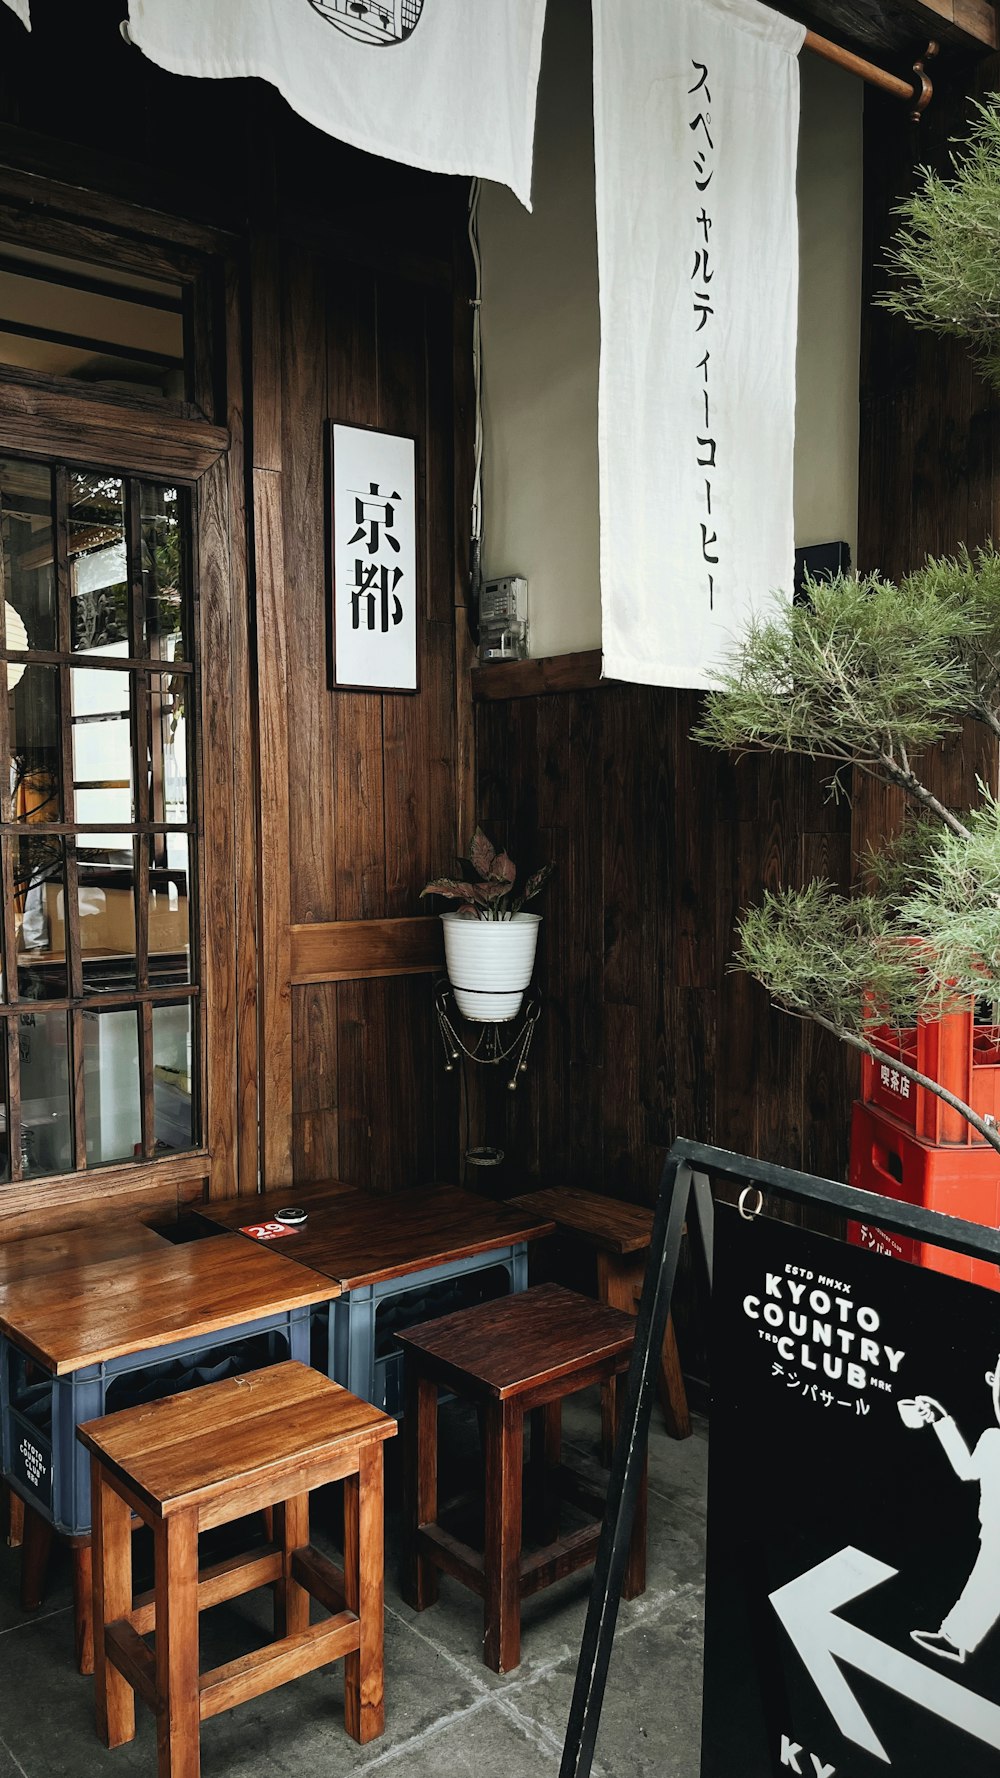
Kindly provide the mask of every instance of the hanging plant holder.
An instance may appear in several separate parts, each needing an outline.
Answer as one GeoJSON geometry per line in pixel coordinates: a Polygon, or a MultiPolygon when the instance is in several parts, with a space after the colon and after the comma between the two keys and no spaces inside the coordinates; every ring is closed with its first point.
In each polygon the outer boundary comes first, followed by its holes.
{"type": "Polygon", "coordinates": [[[453,1003],[454,993],[447,983],[440,982],[435,995],[435,1008],[444,1055],[446,1072],[451,1072],[462,1056],[477,1065],[499,1067],[510,1062],[511,1068],[508,1089],[513,1094],[520,1078],[527,1070],[527,1060],[541,1008],[538,998],[529,998],[522,1020],[512,1035],[509,1021],[478,1021],[480,1027],[474,1043],[467,1042],[457,1027],[453,1003]]]}

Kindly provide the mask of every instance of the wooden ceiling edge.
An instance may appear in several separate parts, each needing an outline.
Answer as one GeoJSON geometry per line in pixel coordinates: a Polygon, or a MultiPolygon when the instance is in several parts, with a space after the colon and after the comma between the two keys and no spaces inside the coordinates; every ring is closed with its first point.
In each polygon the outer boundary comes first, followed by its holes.
{"type": "Polygon", "coordinates": [[[983,55],[997,49],[1000,39],[995,0],[897,0],[891,24],[882,29],[877,18],[866,31],[860,0],[777,0],[779,10],[848,52],[870,60],[903,79],[908,77],[914,59],[924,54],[931,39],[940,43],[941,47],[964,58],[971,53],[983,55]]]}
{"type": "Polygon", "coordinates": [[[30,146],[39,141],[62,169],[69,164],[70,145],[58,139],[41,137],[18,126],[5,124],[0,127],[0,195],[73,218],[83,218],[118,231],[171,243],[192,253],[225,255],[239,245],[240,233],[234,229],[189,218],[155,201],[147,205],[134,196],[116,193],[105,183],[115,167],[93,166],[93,157],[82,152],[80,181],[53,174],[46,166],[27,164],[11,155],[15,142],[30,146]]]}
{"type": "Polygon", "coordinates": [[[920,10],[932,26],[936,21],[943,27],[948,41],[971,45],[995,51],[1000,43],[996,7],[992,0],[920,0],[920,10]]]}

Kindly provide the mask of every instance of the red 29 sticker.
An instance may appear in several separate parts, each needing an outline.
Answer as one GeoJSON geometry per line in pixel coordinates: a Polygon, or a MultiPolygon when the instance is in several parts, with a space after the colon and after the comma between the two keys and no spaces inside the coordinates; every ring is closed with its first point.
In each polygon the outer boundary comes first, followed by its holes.
{"type": "Polygon", "coordinates": [[[293,1235],[297,1232],[294,1228],[276,1221],[269,1221],[241,1227],[238,1231],[258,1241],[266,1242],[293,1235]]]}

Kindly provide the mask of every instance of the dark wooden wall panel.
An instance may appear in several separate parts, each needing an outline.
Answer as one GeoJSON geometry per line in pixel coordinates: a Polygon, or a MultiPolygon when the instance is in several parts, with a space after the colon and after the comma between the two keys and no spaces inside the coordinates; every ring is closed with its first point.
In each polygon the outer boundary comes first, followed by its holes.
{"type": "MultiPolygon", "coordinates": [[[[862,352],[859,566],[899,577],[919,565],[928,554],[952,554],[962,542],[973,548],[1000,534],[1000,501],[995,480],[1000,409],[996,395],[976,376],[964,345],[919,332],[873,304],[888,281],[882,262],[895,225],[893,210],[917,182],[924,163],[947,172],[953,137],[961,137],[972,111],[971,95],[994,91],[1000,79],[1000,62],[994,55],[973,69],[942,62],[933,102],[918,134],[900,128],[894,109],[877,94],[867,94],[865,114],[865,263],[862,352]]],[[[977,727],[934,751],[923,761],[927,779],[944,800],[958,806],[976,798],[976,775],[996,783],[996,751],[977,727]]],[[[853,840],[856,855],[899,827],[903,805],[899,795],[862,782],[855,787],[853,840]]]]}
{"type": "Polygon", "coordinates": [[[780,881],[795,884],[814,871],[848,881],[850,807],[827,801],[818,773],[796,761],[745,760],[737,764],[689,740],[700,702],[695,694],[615,686],[477,705],[480,805],[486,827],[526,868],[554,856],[559,872],[546,893],[537,975],[544,1008],[526,1079],[512,1100],[501,1080],[488,1096],[480,1139],[499,1140],[508,1153],[504,1185],[513,1190],[528,1176],[572,1183],[630,1198],[653,1198],[666,1150],[676,1135],[689,1135],[796,1165],[807,1162],[844,1174],[852,1079],[836,1047],[772,1010],[759,987],[730,970],[737,910],[780,881]]]}
{"type": "MultiPolygon", "coordinates": [[[[294,573],[287,575],[290,898],[292,924],[412,917],[426,911],[418,892],[454,856],[455,832],[456,689],[453,540],[452,310],[450,289],[439,289],[297,246],[285,248],[282,265],[285,555],[294,554],[294,573]],[[332,691],[329,686],[328,600],[322,442],[326,418],[374,425],[413,436],[417,444],[421,608],[417,695],[332,691]]],[[[401,977],[292,987],[293,1173],[297,1178],[336,1174],[373,1190],[388,1191],[456,1170],[457,1106],[437,1056],[431,981],[401,977]]]]}

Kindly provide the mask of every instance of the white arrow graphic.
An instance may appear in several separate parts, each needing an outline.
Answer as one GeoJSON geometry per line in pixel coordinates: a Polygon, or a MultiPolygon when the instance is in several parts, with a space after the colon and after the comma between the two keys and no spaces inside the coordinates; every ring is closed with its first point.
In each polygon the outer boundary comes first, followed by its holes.
{"type": "Polygon", "coordinates": [[[1000,1751],[1000,1707],[835,1615],[841,1608],[895,1576],[896,1570],[849,1545],[769,1596],[775,1609],[843,1735],[886,1763],[892,1763],[837,1663],[841,1661],[1000,1751]]]}

